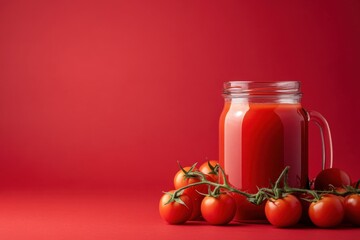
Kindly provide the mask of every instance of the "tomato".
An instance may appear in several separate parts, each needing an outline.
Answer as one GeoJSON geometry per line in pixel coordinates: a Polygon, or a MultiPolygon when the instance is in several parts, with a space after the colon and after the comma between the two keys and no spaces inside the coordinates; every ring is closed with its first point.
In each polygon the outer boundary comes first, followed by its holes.
{"type": "Polygon", "coordinates": [[[300,219],[300,222],[306,225],[312,225],[312,223],[308,214],[308,210],[310,206],[312,200],[314,199],[312,195],[307,193],[302,193],[296,195],[300,201],[302,206],[302,215],[300,219]]]}
{"type": "MultiPolygon", "coordinates": [[[[345,197],[344,196],[336,195],[329,193],[330,194],[326,194],[324,195],[329,195],[333,197],[335,197],[339,199],[344,206],[345,201],[345,197]]],[[[341,193],[341,191],[338,192],[341,193]]],[[[338,191],[337,189],[336,191],[338,191]]],[[[346,191],[345,189],[344,191],[346,191]]]]}
{"type": "Polygon", "coordinates": [[[326,228],[335,227],[339,225],[342,221],[344,217],[344,212],[345,214],[343,203],[339,197],[332,195],[328,194],[323,196],[317,202],[312,202],[309,208],[309,216],[311,220],[316,226],[326,228]]]}
{"type": "Polygon", "coordinates": [[[358,194],[353,194],[346,196],[344,201],[345,215],[345,219],[351,223],[355,225],[360,226],[360,195],[358,194]]]}
{"type": "Polygon", "coordinates": [[[210,176],[211,177],[210,181],[217,182],[218,182],[218,176],[217,174],[213,172],[213,170],[218,163],[219,162],[215,160],[211,160],[204,163],[199,167],[199,171],[205,174],[210,176]]]}
{"type": "Polygon", "coordinates": [[[317,175],[317,176],[314,183],[314,188],[317,190],[327,190],[331,189],[331,185],[335,187],[341,187],[346,186],[351,184],[351,180],[349,175],[347,173],[340,169],[336,168],[331,168],[323,170],[317,175]]]}
{"type": "Polygon", "coordinates": [[[190,219],[192,213],[193,205],[191,198],[187,195],[183,194],[178,198],[185,204],[181,204],[180,202],[175,201],[168,203],[167,203],[171,198],[170,194],[174,192],[172,191],[168,192],[170,193],[165,193],[161,198],[159,204],[159,212],[161,217],[170,224],[180,224],[184,223],[188,220],[190,219]]]}
{"type": "Polygon", "coordinates": [[[236,210],[236,205],[235,201],[229,194],[225,193],[222,193],[218,196],[206,196],[203,200],[201,204],[201,212],[204,219],[209,223],[215,225],[224,225],[228,223],[234,218],[236,210]]]}
{"type": "MultiPolygon", "coordinates": [[[[192,168],[190,167],[183,167],[184,171],[183,170],[179,170],[176,174],[174,178],[174,184],[175,190],[193,183],[199,182],[201,181],[200,177],[192,177],[194,176],[189,177],[183,172],[185,171],[187,172],[192,168]]],[[[184,193],[194,198],[201,196],[198,192],[206,194],[208,192],[208,188],[206,184],[202,184],[200,185],[188,188],[184,190],[184,193]]],[[[193,169],[193,171],[197,171],[197,169],[193,169]]]]}
{"type": "Polygon", "coordinates": [[[252,203],[248,201],[246,197],[236,193],[230,193],[230,194],[234,199],[236,203],[237,208],[234,220],[237,221],[248,220],[252,220],[265,219],[265,212],[264,210],[265,206],[265,202],[259,205],[252,204],[252,203]]]}
{"type": "Polygon", "coordinates": [[[201,204],[204,197],[205,196],[199,195],[195,197],[191,197],[193,204],[193,208],[191,216],[189,220],[200,220],[201,214],[201,204]]]}
{"type": "Polygon", "coordinates": [[[265,213],[266,217],[271,224],[277,227],[289,227],[294,225],[298,223],[301,217],[302,213],[302,207],[301,203],[298,198],[293,195],[289,194],[282,198],[276,199],[271,199],[266,202],[265,207],[265,213]]]}

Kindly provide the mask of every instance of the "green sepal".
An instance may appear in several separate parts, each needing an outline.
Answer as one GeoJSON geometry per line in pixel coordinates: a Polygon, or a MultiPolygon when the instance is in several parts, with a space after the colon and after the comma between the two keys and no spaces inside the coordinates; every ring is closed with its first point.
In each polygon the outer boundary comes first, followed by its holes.
{"type": "Polygon", "coordinates": [[[214,165],[216,166],[211,165],[210,161],[207,162],[207,163],[210,169],[210,172],[207,174],[211,174],[218,175],[219,173],[219,164],[214,165]]]}
{"type": "Polygon", "coordinates": [[[184,193],[185,189],[182,190],[177,192],[176,196],[178,197],[182,195],[184,193]]]}
{"type": "Polygon", "coordinates": [[[196,178],[200,177],[196,174],[194,174],[195,171],[194,170],[197,164],[197,162],[192,165],[188,171],[185,170],[181,165],[179,161],[177,162],[179,167],[184,174],[184,177],[187,178],[196,178]]]}
{"type": "Polygon", "coordinates": [[[184,201],[179,197],[175,197],[174,200],[175,202],[185,206],[186,208],[190,208],[184,203],[186,202],[182,202],[184,201]]]}
{"type": "Polygon", "coordinates": [[[163,193],[169,195],[170,197],[170,199],[163,205],[166,205],[174,201],[174,194],[170,192],[164,192],[163,190],[163,193]]]}
{"type": "Polygon", "coordinates": [[[250,203],[257,205],[257,198],[255,197],[251,197],[247,199],[250,203]]]}
{"type": "Polygon", "coordinates": [[[191,167],[188,172],[193,172],[193,171],[195,168],[197,164],[197,162],[195,162],[191,167]]]}
{"type": "Polygon", "coordinates": [[[359,188],[360,184],[360,179],[356,182],[355,187],[356,192],[358,188],[359,188]]]}

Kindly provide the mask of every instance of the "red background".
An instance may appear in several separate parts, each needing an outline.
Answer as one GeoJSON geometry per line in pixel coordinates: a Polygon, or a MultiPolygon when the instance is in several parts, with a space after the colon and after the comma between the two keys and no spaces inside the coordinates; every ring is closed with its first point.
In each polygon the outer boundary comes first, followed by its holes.
{"type": "MultiPolygon", "coordinates": [[[[157,202],[162,190],[171,188],[172,176],[177,170],[176,160],[185,165],[218,158],[218,118],[222,109],[222,82],[230,80],[256,80],[260,81],[299,80],[303,83],[303,104],[305,108],[319,111],[328,119],[333,135],[335,167],[344,168],[355,179],[360,178],[358,137],[360,121],[358,91],[360,75],[360,2],[356,0],[333,1],[152,1],[11,1],[1,0],[0,5],[0,184],[3,197],[3,206],[24,207],[33,218],[31,210],[38,211],[38,197],[47,203],[40,210],[39,226],[29,220],[30,227],[20,230],[30,236],[59,236],[54,229],[58,222],[47,221],[54,218],[69,227],[63,234],[80,234],[87,229],[91,233],[91,224],[78,228],[76,224],[86,217],[81,209],[71,226],[66,224],[68,216],[47,209],[78,209],[73,201],[61,201],[64,192],[87,192],[87,197],[74,199],[89,199],[95,191],[112,195],[123,204],[135,207],[141,201],[150,213],[143,218],[150,223],[148,231],[158,224],[157,229],[169,228],[162,237],[178,232],[194,230],[170,227],[160,223],[156,212],[157,202]],[[128,191],[137,192],[138,199],[120,201],[128,191]],[[23,199],[29,199],[26,206],[22,205],[23,199]],[[148,200],[138,200],[146,196],[148,200]]],[[[314,176],[320,168],[321,154],[319,131],[312,125],[310,139],[310,175],[314,176]]],[[[4,236],[13,236],[27,215],[21,211],[17,215],[9,209],[6,216],[14,219],[10,222],[2,218],[4,236]]],[[[107,216],[97,203],[92,201],[93,217],[107,216]]],[[[132,225],[125,232],[136,229],[135,217],[132,225]]],[[[116,214],[113,218],[105,219],[116,225],[116,214]]],[[[123,231],[114,227],[114,234],[123,231]]],[[[125,211],[114,203],[112,207],[125,211]]],[[[257,225],[253,231],[258,232],[257,225]]]]}

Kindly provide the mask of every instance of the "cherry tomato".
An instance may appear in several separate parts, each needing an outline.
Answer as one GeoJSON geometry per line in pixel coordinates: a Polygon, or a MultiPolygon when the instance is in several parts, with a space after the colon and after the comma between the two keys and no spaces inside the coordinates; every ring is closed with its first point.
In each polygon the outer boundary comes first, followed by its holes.
{"type": "Polygon", "coordinates": [[[193,202],[193,208],[191,216],[189,220],[200,220],[201,214],[201,204],[204,197],[205,196],[199,195],[195,197],[191,197],[191,198],[193,202]]]}
{"type": "MultiPolygon", "coordinates": [[[[347,192],[347,190],[345,188],[341,187],[336,187],[334,190],[336,193],[343,194],[347,192]]],[[[330,196],[339,198],[342,203],[344,204],[345,199],[344,196],[332,194],[330,193],[328,194],[324,194],[326,195],[330,195],[330,196]]]]}
{"type": "MultiPolygon", "coordinates": [[[[166,221],[170,224],[180,224],[184,223],[188,220],[190,219],[192,212],[193,207],[193,203],[191,199],[188,195],[184,194],[183,194],[178,198],[185,204],[183,204],[178,201],[167,203],[170,199],[171,197],[169,194],[165,193],[161,198],[159,204],[159,208],[160,216],[166,221]]],[[[170,194],[174,191],[173,190],[169,192],[170,194]]]]}
{"type": "Polygon", "coordinates": [[[323,196],[317,202],[312,202],[309,208],[309,216],[311,220],[316,226],[324,228],[336,227],[341,223],[344,217],[344,207],[342,202],[339,197],[332,195],[328,194],[323,196]]]}
{"type": "Polygon", "coordinates": [[[236,210],[236,205],[235,201],[229,194],[225,193],[221,193],[220,195],[216,197],[212,196],[206,196],[203,200],[201,204],[201,212],[204,219],[209,223],[215,225],[224,225],[230,222],[234,217],[236,210]]]}
{"type": "Polygon", "coordinates": [[[265,206],[265,202],[259,205],[256,205],[249,202],[245,196],[240,195],[236,193],[230,193],[230,194],[234,199],[236,203],[237,208],[234,220],[237,221],[246,220],[250,220],[265,219],[265,212],[264,210],[265,206]]]}
{"type": "Polygon", "coordinates": [[[276,199],[271,199],[266,202],[265,209],[265,213],[266,217],[271,224],[277,227],[289,227],[294,225],[298,223],[301,217],[302,213],[302,207],[301,203],[298,198],[293,195],[289,194],[282,198],[276,199]]]}
{"type": "Polygon", "coordinates": [[[296,195],[300,201],[302,206],[302,215],[300,219],[300,222],[306,225],[312,225],[312,223],[308,214],[308,210],[312,200],[314,199],[312,195],[307,193],[302,193],[296,195]]]}
{"type": "Polygon", "coordinates": [[[327,190],[331,189],[331,185],[335,187],[342,187],[351,184],[351,180],[349,175],[344,171],[340,169],[336,168],[330,168],[328,169],[322,170],[317,176],[314,183],[314,188],[317,190],[327,190]]]}
{"type": "Polygon", "coordinates": [[[344,201],[345,215],[346,220],[355,225],[360,226],[360,195],[358,194],[352,194],[347,196],[346,196],[344,201]]]}
{"type": "Polygon", "coordinates": [[[204,163],[199,167],[199,171],[205,174],[210,176],[211,177],[210,181],[217,182],[218,182],[218,175],[214,173],[213,174],[213,169],[218,163],[219,162],[215,160],[211,160],[204,163]]]}
{"type": "MultiPolygon", "coordinates": [[[[200,182],[200,177],[187,177],[183,170],[179,170],[176,174],[174,178],[174,184],[175,190],[193,183],[200,182]]],[[[201,196],[198,192],[205,194],[208,192],[208,188],[206,184],[202,184],[197,186],[191,187],[184,190],[184,193],[194,198],[201,196]]],[[[187,172],[189,171],[191,167],[184,167],[183,169],[187,172]]],[[[193,169],[193,171],[197,171],[197,169],[193,169]]]]}

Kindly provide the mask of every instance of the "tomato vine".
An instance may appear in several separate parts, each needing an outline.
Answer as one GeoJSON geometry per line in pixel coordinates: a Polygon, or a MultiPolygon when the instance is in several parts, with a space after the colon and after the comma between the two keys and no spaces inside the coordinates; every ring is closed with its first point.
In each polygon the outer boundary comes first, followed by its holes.
{"type": "MultiPolygon", "coordinates": [[[[288,172],[290,168],[289,166],[285,167],[279,176],[272,188],[258,188],[258,193],[249,193],[238,189],[232,186],[229,183],[225,172],[221,166],[217,164],[216,167],[219,171],[219,176],[221,176],[221,182],[223,183],[218,183],[207,180],[206,175],[199,171],[195,170],[196,162],[191,168],[191,170],[185,172],[188,178],[198,178],[200,181],[192,183],[182,187],[175,190],[172,197],[169,202],[175,201],[176,198],[180,196],[183,191],[189,188],[201,185],[206,185],[214,187],[214,190],[209,194],[215,195],[219,194],[219,190],[236,193],[246,197],[248,201],[254,204],[259,205],[264,201],[271,198],[276,199],[281,198],[288,194],[305,193],[313,196],[315,201],[320,199],[321,195],[326,194],[331,194],[339,196],[346,196],[350,194],[356,193],[360,194],[360,189],[350,186],[344,186],[345,191],[337,191],[334,187],[330,190],[316,190],[297,188],[290,187],[288,184],[287,179],[288,172]]],[[[180,166],[183,171],[185,170],[180,166]]]]}

